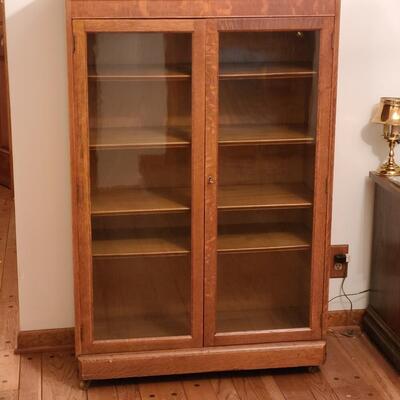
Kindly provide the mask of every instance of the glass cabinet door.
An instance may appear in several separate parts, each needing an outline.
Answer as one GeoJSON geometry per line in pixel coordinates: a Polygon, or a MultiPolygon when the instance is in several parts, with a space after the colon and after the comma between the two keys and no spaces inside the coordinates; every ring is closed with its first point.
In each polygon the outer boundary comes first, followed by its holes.
{"type": "Polygon", "coordinates": [[[309,338],[316,334],[312,313],[315,306],[311,301],[322,282],[324,260],[315,261],[317,250],[313,241],[316,213],[316,158],[319,135],[329,136],[329,123],[326,131],[321,130],[319,111],[321,92],[320,30],[244,31],[231,31],[220,31],[218,35],[219,48],[218,61],[218,114],[216,149],[216,179],[215,192],[216,204],[215,279],[211,281],[215,297],[214,308],[213,344],[234,344],[283,340],[290,340],[295,330],[309,338]]]}
{"type": "Polygon", "coordinates": [[[121,32],[87,32],[86,41],[88,123],[88,154],[90,198],[90,215],[92,303],[92,339],[94,343],[128,341],[138,350],[150,340],[160,348],[178,347],[186,345],[195,346],[201,336],[201,315],[194,303],[201,301],[201,282],[193,283],[196,274],[202,274],[201,256],[202,236],[201,202],[193,198],[193,186],[202,184],[203,179],[193,167],[193,159],[202,160],[201,147],[202,133],[194,123],[193,98],[196,71],[192,55],[194,51],[193,32],[179,32],[179,24],[174,31],[160,32],[133,31],[121,32]],[[192,235],[193,220],[201,225],[192,235]]]}

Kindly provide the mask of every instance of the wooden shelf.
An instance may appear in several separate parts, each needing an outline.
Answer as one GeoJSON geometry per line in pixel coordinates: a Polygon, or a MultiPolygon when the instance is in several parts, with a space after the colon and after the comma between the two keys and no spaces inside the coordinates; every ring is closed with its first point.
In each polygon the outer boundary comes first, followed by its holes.
{"type": "Polygon", "coordinates": [[[252,209],[271,208],[308,208],[312,206],[312,193],[304,184],[267,184],[265,185],[250,185],[222,186],[219,188],[218,199],[218,209],[223,210],[252,209]]]}
{"type": "Polygon", "coordinates": [[[221,311],[217,312],[217,332],[222,334],[232,332],[260,331],[267,330],[283,329],[306,328],[308,324],[308,309],[299,307],[282,307],[284,308],[266,309],[243,309],[228,311],[221,311]]]}
{"type": "Polygon", "coordinates": [[[186,189],[182,188],[164,189],[134,189],[125,188],[121,189],[112,189],[98,190],[92,193],[92,215],[96,216],[109,215],[146,214],[168,212],[185,212],[190,210],[190,192],[186,189]]]}
{"type": "Polygon", "coordinates": [[[180,229],[165,229],[157,231],[156,230],[139,230],[130,232],[129,234],[125,234],[123,238],[118,238],[111,232],[108,238],[102,239],[97,239],[93,240],[92,251],[93,257],[120,257],[143,256],[168,255],[181,255],[190,253],[190,232],[180,229]]]}
{"type": "Polygon", "coordinates": [[[156,65],[89,65],[88,72],[88,77],[90,80],[113,81],[132,81],[155,80],[191,80],[191,69],[190,65],[181,64],[172,66],[156,65]]]}
{"type": "Polygon", "coordinates": [[[220,66],[220,79],[224,80],[241,79],[264,79],[287,78],[302,78],[315,76],[317,73],[310,64],[306,63],[227,63],[220,66]]]}
{"type": "Polygon", "coordinates": [[[249,124],[245,125],[222,125],[219,129],[219,145],[240,145],[263,144],[305,144],[314,143],[315,141],[314,137],[310,136],[307,127],[296,125],[282,125],[249,124]]]}
{"type": "Polygon", "coordinates": [[[188,316],[185,314],[172,314],[161,315],[151,314],[135,315],[133,318],[127,311],[126,314],[121,316],[117,314],[108,318],[100,319],[96,320],[94,326],[95,336],[96,340],[119,340],[135,338],[151,338],[183,336],[190,336],[190,328],[188,325],[188,316]]]}
{"type": "MultiPolygon", "coordinates": [[[[310,248],[311,239],[310,234],[304,227],[276,224],[262,226],[246,225],[226,226],[219,229],[218,248],[218,253],[253,252],[283,250],[305,250],[310,248]]],[[[147,230],[133,231],[119,239],[111,233],[108,238],[98,239],[93,240],[92,257],[124,257],[166,255],[182,255],[190,253],[190,233],[181,229],[158,230],[147,230]]]]}
{"type": "Polygon", "coordinates": [[[91,129],[90,134],[90,147],[92,150],[113,149],[142,148],[157,147],[180,147],[189,146],[191,142],[191,127],[152,127],[150,128],[101,128],[91,129]]]}
{"type": "MultiPolygon", "coordinates": [[[[92,215],[96,216],[136,214],[147,214],[169,212],[185,212],[190,210],[190,191],[184,188],[162,189],[140,189],[120,188],[118,189],[109,189],[97,190],[92,193],[92,215]]],[[[271,208],[308,208],[312,206],[312,193],[304,184],[269,184],[265,185],[249,185],[223,186],[219,188],[218,210],[258,209],[271,208]]]]}
{"type": "Polygon", "coordinates": [[[244,225],[224,226],[219,228],[218,241],[218,253],[249,252],[270,251],[281,250],[305,250],[310,248],[311,244],[311,233],[304,227],[296,225],[275,224],[263,225],[258,226],[252,225],[244,225]]]}

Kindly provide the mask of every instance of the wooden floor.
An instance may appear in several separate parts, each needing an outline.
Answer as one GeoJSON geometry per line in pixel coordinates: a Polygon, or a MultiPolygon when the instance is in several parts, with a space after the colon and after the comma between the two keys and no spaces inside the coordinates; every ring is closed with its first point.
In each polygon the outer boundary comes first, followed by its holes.
{"type": "Polygon", "coordinates": [[[107,382],[93,384],[88,392],[80,390],[77,375],[77,366],[73,353],[50,354],[14,355],[13,350],[15,346],[18,327],[18,312],[15,231],[14,218],[12,214],[13,205],[8,191],[0,187],[0,279],[1,284],[0,297],[0,400],[18,399],[23,400],[73,400],[190,400],[331,400],[366,399],[400,400],[400,378],[368,340],[361,334],[354,338],[345,337],[337,331],[331,333],[328,340],[328,360],[319,372],[312,374],[303,369],[241,373],[212,374],[183,377],[142,379],[107,382]]]}

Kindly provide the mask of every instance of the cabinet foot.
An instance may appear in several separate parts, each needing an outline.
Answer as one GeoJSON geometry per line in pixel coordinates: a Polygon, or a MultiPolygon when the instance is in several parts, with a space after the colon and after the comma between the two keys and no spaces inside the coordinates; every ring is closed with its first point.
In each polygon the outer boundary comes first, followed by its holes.
{"type": "Polygon", "coordinates": [[[91,381],[89,380],[85,381],[81,380],[79,384],[80,389],[85,391],[88,390],[91,384],[91,381]]]}
{"type": "Polygon", "coordinates": [[[320,370],[319,366],[309,366],[307,369],[309,373],[314,374],[314,373],[318,373],[320,370]]]}

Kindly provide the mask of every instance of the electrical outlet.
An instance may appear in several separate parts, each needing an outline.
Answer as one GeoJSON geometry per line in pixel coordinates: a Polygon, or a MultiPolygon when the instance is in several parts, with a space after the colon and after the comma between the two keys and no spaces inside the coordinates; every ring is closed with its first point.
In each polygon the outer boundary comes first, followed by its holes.
{"type": "Polygon", "coordinates": [[[330,266],[330,278],[346,278],[348,273],[349,253],[349,245],[331,245],[331,253],[329,258],[330,266]]]}

